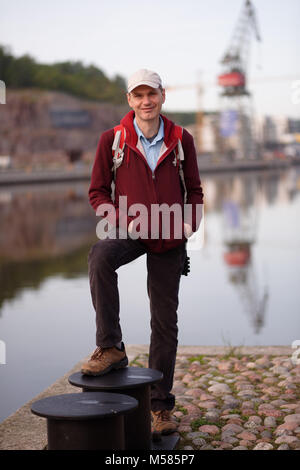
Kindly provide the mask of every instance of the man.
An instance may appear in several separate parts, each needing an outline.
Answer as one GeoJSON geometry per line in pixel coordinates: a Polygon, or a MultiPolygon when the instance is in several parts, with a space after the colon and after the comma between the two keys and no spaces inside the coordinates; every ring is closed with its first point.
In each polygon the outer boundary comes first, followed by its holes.
{"type": "Polygon", "coordinates": [[[197,212],[203,201],[203,197],[192,136],[183,128],[182,135],[182,144],[184,159],[182,164],[186,188],[187,203],[192,210],[187,221],[182,214],[171,219],[183,229],[180,236],[176,236],[174,227],[167,238],[163,236],[160,217],[153,232],[151,224],[154,218],[150,210],[161,204],[184,206],[184,196],[175,153],[179,144],[174,123],[159,113],[166,98],[159,74],[143,68],[131,76],[128,82],[127,104],[133,109],[120,121],[126,132],[126,137],[122,163],[116,171],[115,196],[113,203],[111,192],[113,177],[113,165],[112,148],[114,140],[114,128],[104,132],[99,140],[89,188],[89,201],[98,214],[100,207],[106,208],[104,220],[108,220],[116,230],[114,237],[106,236],[91,247],[88,258],[90,286],[93,304],[96,311],[96,349],[87,363],[82,366],[82,374],[103,375],[114,369],[126,367],[128,363],[119,321],[119,296],[116,271],[119,267],[132,261],[143,254],[147,255],[147,285],[151,314],[151,336],[149,354],[149,367],[163,372],[163,380],[151,387],[151,406],[154,432],[167,434],[176,430],[177,426],[170,413],[175,404],[175,396],[171,394],[177,349],[177,314],[179,285],[185,259],[187,238],[198,229],[200,221],[197,212]],[[122,209],[120,202],[125,195],[129,207],[139,204],[148,211],[143,220],[135,213],[122,209]],[[112,209],[115,219],[111,218],[108,209],[112,209]]]}

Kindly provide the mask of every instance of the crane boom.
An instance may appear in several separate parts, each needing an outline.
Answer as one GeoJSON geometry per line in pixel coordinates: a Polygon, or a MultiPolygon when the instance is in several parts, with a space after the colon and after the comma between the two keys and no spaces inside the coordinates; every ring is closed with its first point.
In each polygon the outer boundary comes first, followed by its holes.
{"type": "Polygon", "coordinates": [[[229,46],[221,60],[221,64],[225,67],[224,73],[218,77],[218,84],[224,88],[223,93],[227,95],[247,95],[248,93],[246,89],[246,74],[251,36],[251,32],[254,31],[256,39],[260,41],[261,39],[258,27],[257,19],[254,7],[251,0],[245,0],[241,13],[233,33],[229,46]]]}

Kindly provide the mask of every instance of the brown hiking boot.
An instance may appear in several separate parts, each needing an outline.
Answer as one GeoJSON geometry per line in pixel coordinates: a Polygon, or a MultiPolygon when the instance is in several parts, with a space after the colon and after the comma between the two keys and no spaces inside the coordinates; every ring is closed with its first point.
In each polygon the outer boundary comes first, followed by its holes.
{"type": "Polygon", "coordinates": [[[152,419],[152,439],[155,441],[159,440],[161,434],[165,435],[177,431],[178,426],[176,422],[172,416],[170,410],[160,410],[158,411],[151,411],[152,419]]]}
{"type": "Polygon", "coordinates": [[[105,374],[114,369],[118,369],[126,367],[128,364],[128,360],[125,349],[124,343],[122,341],[122,348],[121,350],[114,346],[109,348],[97,347],[93,353],[88,361],[82,365],[81,372],[83,374],[96,376],[100,376],[105,374]]]}

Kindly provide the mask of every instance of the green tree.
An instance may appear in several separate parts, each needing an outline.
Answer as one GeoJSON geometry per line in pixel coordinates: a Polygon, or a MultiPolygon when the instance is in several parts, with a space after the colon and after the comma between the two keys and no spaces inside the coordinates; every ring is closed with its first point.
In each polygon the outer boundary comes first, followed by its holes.
{"type": "Polygon", "coordinates": [[[84,99],[96,100],[118,104],[123,104],[127,101],[125,99],[126,85],[125,80],[120,75],[116,75],[111,81],[100,69],[93,65],[84,66],[81,61],[68,61],[56,63],[50,65],[37,63],[31,56],[27,54],[17,58],[13,56],[8,48],[0,45],[0,79],[4,80],[8,87],[17,88],[32,87],[51,90],[62,91],[84,99]]]}

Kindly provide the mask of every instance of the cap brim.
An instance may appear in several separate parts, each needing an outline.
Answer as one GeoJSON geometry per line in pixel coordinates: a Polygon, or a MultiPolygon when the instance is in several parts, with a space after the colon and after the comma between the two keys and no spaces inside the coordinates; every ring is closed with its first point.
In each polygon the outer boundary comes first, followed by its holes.
{"type": "Polygon", "coordinates": [[[136,84],[135,84],[128,88],[128,93],[129,93],[133,90],[139,86],[144,85],[150,86],[151,88],[155,88],[155,89],[159,88],[159,85],[156,85],[152,82],[144,80],[145,81],[140,81],[136,84]]]}

